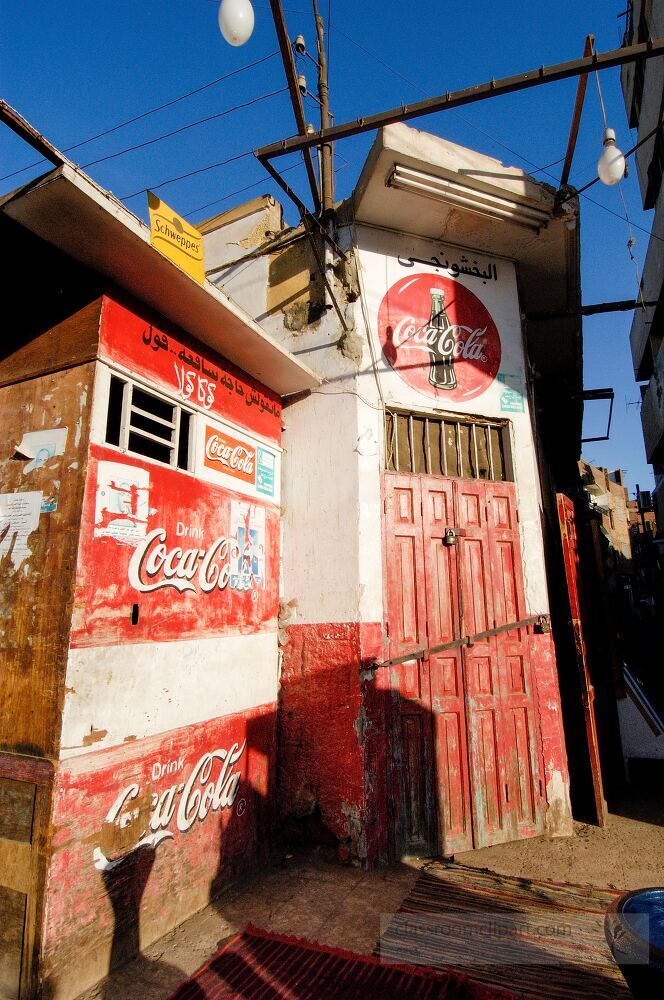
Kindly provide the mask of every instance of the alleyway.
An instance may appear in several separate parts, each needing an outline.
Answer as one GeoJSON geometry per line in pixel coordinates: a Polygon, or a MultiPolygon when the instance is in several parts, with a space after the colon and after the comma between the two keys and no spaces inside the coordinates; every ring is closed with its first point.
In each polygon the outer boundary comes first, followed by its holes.
{"type": "MultiPolygon", "coordinates": [[[[314,856],[294,858],[257,878],[242,883],[149,948],[144,955],[120,969],[78,1000],[162,1000],[217,951],[218,943],[250,922],[268,929],[367,954],[375,947],[379,934],[380,916],[394,912],[415,882],[421,862],[415,859],[396,867],[367,873],[314,856]]],[[[661,883],[662,875],[658,859],[664,858],[664,804],[653,804],[635,796],[613,807],[606,829],[575,823],[575,837],[549,841],[543,840],[523,841],[459,855],[457,860],[466,865],[489,868],[510,875],[628,889],[661,883]]]]}

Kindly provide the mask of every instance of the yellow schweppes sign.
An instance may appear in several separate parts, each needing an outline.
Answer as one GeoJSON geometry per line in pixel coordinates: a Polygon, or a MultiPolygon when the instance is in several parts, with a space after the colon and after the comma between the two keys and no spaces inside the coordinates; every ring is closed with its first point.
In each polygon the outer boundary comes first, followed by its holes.
{"type": "Polygon", "coordinates": [[[203,252],[203,240],[202,235],[155,195],[148,191],[148,202],[150,222],[151,243],[160,252],[201,284],[205,283],[205,274],[203,252]]]}

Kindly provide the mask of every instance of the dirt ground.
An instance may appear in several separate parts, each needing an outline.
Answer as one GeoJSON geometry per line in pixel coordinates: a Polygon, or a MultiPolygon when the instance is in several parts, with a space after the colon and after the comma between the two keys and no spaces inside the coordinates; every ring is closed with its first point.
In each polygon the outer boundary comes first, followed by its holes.
{"type": "Polygon", "coordinates": [[[611,805],[607,827],[603,829],[575,822],[575,836],[553,840],[526,840],[457,855],[457,861],[467,865],[487,868],[504,874],[628,890],[647,886],[664,885],[664,789],[659,789],[657,803],[635,796],[611,805]]]}
{"type": "MultiPolygon", "coordinates": [[[[162,1000],[215,953],[221,941],[250,922],[264,928],[363,953],[371,953],[378,939],[381,916],[395,912],[415,881],[422,861],[414,858],[399,865],[371,872],[329,862],[314,853],[308,857],[295,857],[239,885],[147,949],[143,955],[117,971],[78,1000],[162,1000]]],[[[518,842],[457,855],[458,862],[519,876],[627,889],[664,883],[664,798],[654,805],[635,798],[613,806],[606,829],[576,823],[574,837],[552,840],[541,839],[518,842]]]]}

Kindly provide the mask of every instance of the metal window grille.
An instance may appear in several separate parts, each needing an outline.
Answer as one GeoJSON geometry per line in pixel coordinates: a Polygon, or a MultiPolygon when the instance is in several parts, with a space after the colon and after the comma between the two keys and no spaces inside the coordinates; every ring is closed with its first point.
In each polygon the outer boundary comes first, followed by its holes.
{"type": "Polygon", "coordinates": [[[385,441],[386,445],[385,468],[390,471],[496,481],[513,480],[508,451],[507,427],[505,423],[486,420],[461,420],[448,417],[435,417],[400,411],[386,411],[385,441]]]}
{"type": "Polygon", "coordinates": [[[178,405],[127,380],[112,376],[110,385],[105,442],[120,447],[123,451],[139,454],[171,466],[186,470],[190,468],[192,414],[178,405]]]}

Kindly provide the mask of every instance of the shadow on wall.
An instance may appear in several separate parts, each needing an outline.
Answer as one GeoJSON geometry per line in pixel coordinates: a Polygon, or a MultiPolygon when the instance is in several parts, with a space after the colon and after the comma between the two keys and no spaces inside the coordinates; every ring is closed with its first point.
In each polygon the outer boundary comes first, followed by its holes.
{"type": "MultiPolygon", "coordinates": [[[[144,844],[109,858],[110,866],[100,873],[104,890],[112,907],[113,925],[107,977],[84,995],[91,1000],[116,1000],[126,989],[129,996],[139,996],[141,987],[145,988],[144,996],[165,996],[182,982],[184,975],[180,968],[142,954],[141,926],[145,922],[154,927],[159,917],[159,897],[155,897],[155,886],[161,886],[164,915],[178,913],[178,885],[186,889],[186,872],[190,871],[193,882],[200,872],[202,899],[205,892],[205,877],[211,878],[208,898],[211,903],[238,876],[267,865],[272,839],[272,803],[274,795],[274,753],[265,754],[276,731],[275,712],[268,712],[246,722],[244,729],[246,744],[242,758],[242,771],[224,770],[223,758],[215,757],[208,770],[200,770],[201,779],[192,789],[187,800],[189,812],[201,810],[194,822],[208,843],[201,854],[199,837],[197,855],[193,838],[188,845],[188,833],[175,832],[175,840],[168,838],[156,847],[144,844]],[[216,792],[223,803],[216,813],[211,799],[216,792]]],[[[180,923],[193,914],[190,906],[181,914],[180,923]]],[[[168,933],[173,926],[167,915],[163,933],[168,933]]],[[[147,831],[137,833],[142,838],[147,831]]]]}
{"type": "MultiPolygon", "coordinates": [[[[146,846],[137,848],[126,855],[113,867],[102,873],[104,887],[113,908],[114,928],[109,963],[109,971],[133,959],[132,979],[157,980],[164,985],[169,984],[174,989],[182,979],[181,971],[161,961],[148,959],[140,953],[140,906],[155,860],[156,849],[146,846]]],[[[103,1000],[117,1000],[117,984],[104,981],[98,995],[103,1000]]]]}
{"type": "MultiPolygon", "coordinates": [[[[336,639],[334,660],[312,657],[313,673],[305,673],[302,645],[294,638],[289,647],[290,666],[283,671],[278,721],[273,712],[247,721],[245,756],[229,806],[208,817],[210,853],[215,849],[214,824],[218,824],[218,855],[209,889],[209,900],[223,917],[225,908],[222,894],[237,877],[267,865],[274,849],[300,851],[315,841],[341,860],[382,861],[410,853],[435,856],[437,843],[436,760],[425,756],[433,742],[434,716],[420,701],[412,701],[384,687],[370,661],[362,660],[353,630],[336,639]],[[405,721],[415,718],[422,738],[420,767],[416,766],[412,741],[408,749],[389,745],[390,720],[399,720],[395,730],[399,736],[405,721]],[[278,781],[273,757],[265,766],[266,727],[275,732],[279,721],[278,781]],[[294,843],[292,826],[284,832],[284,820],[294,815],[299,824],[294,843]]],[[[133,983],[159,981],[175,988],[182,979],[182,972],[166,963],[141,956],[140,923],[146,888],[155,875],[154,864],[170,865],[173,841],[166,841],[156,849],[145,847],[132,850],[104,875],[104,887],[113,909],[114,923],[110,969],[140,955],[127,974],[133,983]]],[[[109,979],[95,995],[107,1000],[118,996],[119,973],[109,979]]],[[[209,871],[213,859],[201,856],[201,867],[209,871]]],[[[193,989],[186,997],[204,997],[193,989]]]]}

